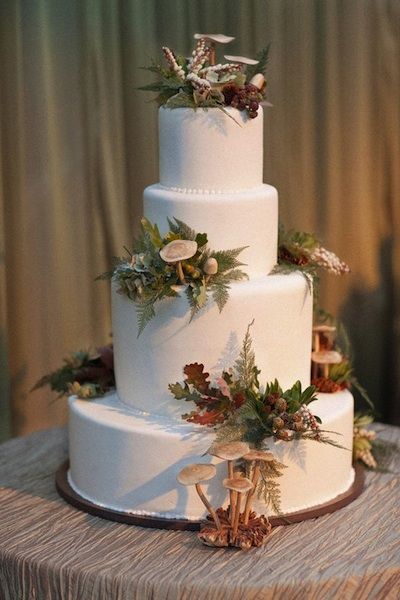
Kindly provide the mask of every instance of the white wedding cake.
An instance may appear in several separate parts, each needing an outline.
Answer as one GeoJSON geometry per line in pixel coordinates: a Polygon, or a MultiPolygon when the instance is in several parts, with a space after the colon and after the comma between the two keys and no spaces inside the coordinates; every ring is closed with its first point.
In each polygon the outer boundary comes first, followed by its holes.
{"type": "MultiPolygon", "coordinates": [[[[301,273],[269,274],[277,261],[278,199],[276,190],[263,182],[263,113],[251,119],[242,111],[228,106],[224,111],[217,109],[159,108],[159,127],[160,182],[147,188],[144,193],[144,216],[158,225],[162,235],[170,229],[168,219],[176,218],[207,234],[210,248],[222,249],[245,247],[240,256],[249,279],[230,284],[229,299],[221,314],[212,299],[190,322],[190,311],[182,290],[177,298],[168,298],[159,303],[155,316],[139,337],[135,304],[126,296],[117,293],[116,282],[112,287],[112,312],[116,383],[116,392],[90,402],[70,397],[70,462],[69,483],[76,493],[98,505],[128,513],[194,520],[205,517],[205,510],[194,489],[178,486],[176,475],[186,464],[210,461],[216,463],[218,477],[204,486],[215,507],[226,504],[226,491],[220,485],[226,467],[216,457],[204,456],[214,439],[213,430],[181,420],[182,404],[173,398],[168,389],[169,383],[181,380],[183,365],[202,361],[214,376],[233,365],[238,355],[247,326],[254,319],[251,336],[262,383],[278,379],[284,390],[298,380],[306,387],[310,384],[313,299],[309,284],[301,273]]],[[[320,394],[311,409],[322,419],[322,428],[346,450],[307,439],[287,442],[270,438],[268,448],[286,467],[280,480],[282,512],[287,514],[327,502],[348,490],[355,478],[352,467],[353,397],[349,391],[344,390],[331,394],[320,394]]],[[[255,507],[260,513],[272,514],[260,498],[255,507]]]]}

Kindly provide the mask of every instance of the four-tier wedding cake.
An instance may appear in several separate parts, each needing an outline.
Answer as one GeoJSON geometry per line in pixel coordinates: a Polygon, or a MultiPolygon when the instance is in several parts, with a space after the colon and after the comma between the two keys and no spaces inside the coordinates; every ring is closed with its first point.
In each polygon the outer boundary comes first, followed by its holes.
{"type": "MultiPolygon", "coordinates": [[[[207,233],[209,247],[224,250],[243,247],[240,258],[248,278],[230,283],[229,298],[221,313],[212,298],[192,318],[187,304],[184,284],[175,288],[176,296],[164,298],[156,312],[139,337],[135,305],[129,297],[120,293],[116,281],[112,285],[112,312],[116,391],[92,402],[70,397],[70,462],[69,483],[76,493],[97,505],[128,513],[194,520],[205,517],[205,510],[194,489],[179,486],[175,478],[182,468],[190,463],[213,461],[219,476],[204,487],[215,506],[226,504],[225,493],[219,483],[226,473],[218,458],[204,456],[214,439],[213,430],[182,420],[182,405],[174,399],[168,389],[170,383],[181,379],[183,365],[200,361],[207,364],[211,377],[230,367],[236,360],[249,323],[254,321],[251,333],[261,382],[277,380],[286,389],[299,380],[304,388],[310,384],[313,299],[309,281],[299,272],[270,274],[277,260],[278,194],[272,186],[263,183],[263,112],[261,108],[256,118],[250,118],[243,110],[231,106],[224,108],[159,108],[159,127],[160,182],[144,190],[144,217],[157,224],[162,236],[169,231],[172,218],[207,233]]],[[[322,427],[342,448],[308,439],[287,441],[272,438],[267,447],[286,467],[280,479],[281,511],[287,514],[330,501],[350,487],[355,476],[352,466],[353,397],[347,389],[330,394],[321,393],[311,407],[322,421],[322,427]]],[[[255,505],[259,513],[272,514],[261,497],[255,505]]]]}

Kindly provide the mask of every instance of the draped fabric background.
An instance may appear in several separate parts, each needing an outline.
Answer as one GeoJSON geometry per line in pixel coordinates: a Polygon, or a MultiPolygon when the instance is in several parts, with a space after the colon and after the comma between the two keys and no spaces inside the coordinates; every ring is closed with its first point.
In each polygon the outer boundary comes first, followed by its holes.
{"type": "Polygon", "coordinates": [[[163,43],[188,54],[194,32],[223,32],[237,37],[228,51],[251,56],[270,40],[272,47],[268,81],[269,99],[275,106],[267,111],[265,138],[265,180],[279,188],[281,220],[288,226],[314,231],[328,247],[352,265],[352,274],[344,278],[323,277],[320,302],[326,309],[339,312],[348,326],[356,353],[357,374],[379,407],[383,420],[400,420],[400,101],[400,3],[396,0],[96,0],[3,0],[0,7],[0,436],[20,434],[65,422],[66,401],[51,402],[51,393],[28,391],[40,376],[57,367],[69,351],[107,343],[111,330],[108,284],[94,281],[95,276],[109,267],[109,259],[130,242],[142,210],[142,188],[158,180],[156,106],[136,87],[150,81],[149,76],[138,68],[158,56],[163,43]]]}

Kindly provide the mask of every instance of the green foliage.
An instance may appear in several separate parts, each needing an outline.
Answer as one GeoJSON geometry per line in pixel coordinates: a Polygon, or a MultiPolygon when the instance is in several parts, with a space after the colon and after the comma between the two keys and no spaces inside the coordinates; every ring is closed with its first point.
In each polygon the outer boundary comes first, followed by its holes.
{"type": "Polygon", "coordinates": [[[189,92],[185,90],[181,89],[179,92],[169,97],[165,103],[163,103],[166,107],[171,109],[184,108],[191,108],[195,109],[197,106],[193,96],[193,92],[189,92]]]}
{"type": "Polygon", "coordinates": [[[241,264],[237,258],[242,249],[237,249],[212,252],[207,248],[207,233],[198,233],[179,219],[168,220],[170,229],[163,237],[157,226],[143,217],[138,237],[133,242],[132,253],[127,249],[127,257],[114,260],[114,269],[102,274],[98,279],[113,279],[118,285],[118,292],[125,295],[136,303],[138,320],[138,337],[155,314],[155,305],[160,300],[179,296],[178,288],[185,292],[191,311],[191,318],[207,304],[209,293],[213,297],[220,311],[228,300],[230,283],[246,278],[246,274],[238,268],[241,264]],[[184,274],[183,281],[175,264],[165,262],[160,255],[160,250],[174,240],[188,240],[197,242],[197,251],[193,257],[180,261],[184,274]],[[207,275],[204,269],[206,261],[210,256],[217,257],[218,269],[216,275],[207,275]]]}
{"type": "Polygon", "coordinates": [[[222,283],[213,283],[212,290],[212,296],[219,309],[220,313],[227,302],[229,298],[229,286],[222,283]]]}
{"type": "Polygon", "coordinates": [[[286,230],[282,223],[279,225],[278,246],[278,263],[272,272],[277,273],[289,274],[296,271],[301,272],[304,276],[311,292],[314,283],[315,288],[318,281],[318,265],[312,261],[311,254],[319,245],[319,242],[313,234],[301,231],[292,230],[286,230]]]}
{"type": "Polygon", "coordinates": [[[270,507],[277,515],[281,514],[281,492],[279,482],[276,480],[283,475],[283,471],[287,466],[276,460],[274,461],[266,462],[262,462],[260,466],[260,479],[257,488],[257,493],[258,497],[263,499],[266,505],[270,507]]]}
{"type": "Polygon", "coordinates": [[[104,395],[106,392],[115,387],[115,380],[113,364],[113,350],[111,345],[103,347],[97,349],[96,353],[92,354],[86,351],[79,351],[72,354],[68,357],[64,359],[64,364],[56,370],[42,377],[34,386],[31,392],[46,386],[50,386],[51,390],[57,392],[59,397],[66,395],[74,394],[81,398],[86,399],[104,395]]]}
{"type": "Polygon", "coordinates": [[[269,60],[270,44],[269,44],[258,52],[255,57],[259,64],[253,65],[248,65],[246,69],[246,81],[248,82],[252,77],[258,73],[265,75],[267,66],[269,60]]]}
{"type": "Polygon", "coordinates": [[[258,389],[259,385],[258,376],[260,372],[255,363],[255,354],[252,345],[252,339],[250,333],[250,329],[254,323],[254,318],[253,321],[248,325],[243,342],[241,351],[239,356],[235,363],[235,370],[239,385],[242,389],[251,390],[258,389]]]}

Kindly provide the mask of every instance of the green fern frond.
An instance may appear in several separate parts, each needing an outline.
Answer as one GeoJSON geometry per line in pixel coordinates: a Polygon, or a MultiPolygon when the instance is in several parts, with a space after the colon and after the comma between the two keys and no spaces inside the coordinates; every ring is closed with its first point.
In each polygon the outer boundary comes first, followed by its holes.
{"type": "Polygon", "coordinates": [[[234,248],[236,249],[218,251],[214,251],[209,255],[216,259],[218,263],[218,269],[220,273],[233,269],[244,264],[237,260],[238,255],[248,246],[244,246],[246,247],[234,248]]]}
{"type": "Polygon", "coordinates": [[[250,390],[254,388],[256,383],[256,372],[257,372],[255,360],[255,354],[252,345],[252,339],[250,333],[250,329],[254,323],[254,318],[248,325],[242,345],[241,351],[239,356],[235,363],[234,367],[241,386],[244,389],[250,390]]]}
{"type": "Polygon", "coordinates": [[[194,230],[181,220],[174,218],[175,224],[176,222],[176,227],[174,228],[174,232],[180,234],[182,237],[182,239],[193,240],[195,240],[197,234],[194,230]]]}
{"type": "Polygon", "coordinates": [[[143,331],[146,326],[151,320],[155,315],[154,304],[155,300],[150,302],[142,304],[137,302],[137,310],[138,332],[137,337],[139,337],[143,331]]]}
{"type": "Polygon", "coordinates": [[[249,82],[252,77],[258,73],[265,75],[266,69],[268,62],[269,58],[270,44],[269,44],[256,54],[256,60],[259,62],[255,65],[249,65],[246,70],[246,80],[249,82]]]}
{"type": "Polygon", "coordinates": [[[220,313],[222,311],[229,298],[229,288],[227,285],[220,283],[216,283],[212,285],[212,296],[214,300],[217,305],[220,313]]]}

